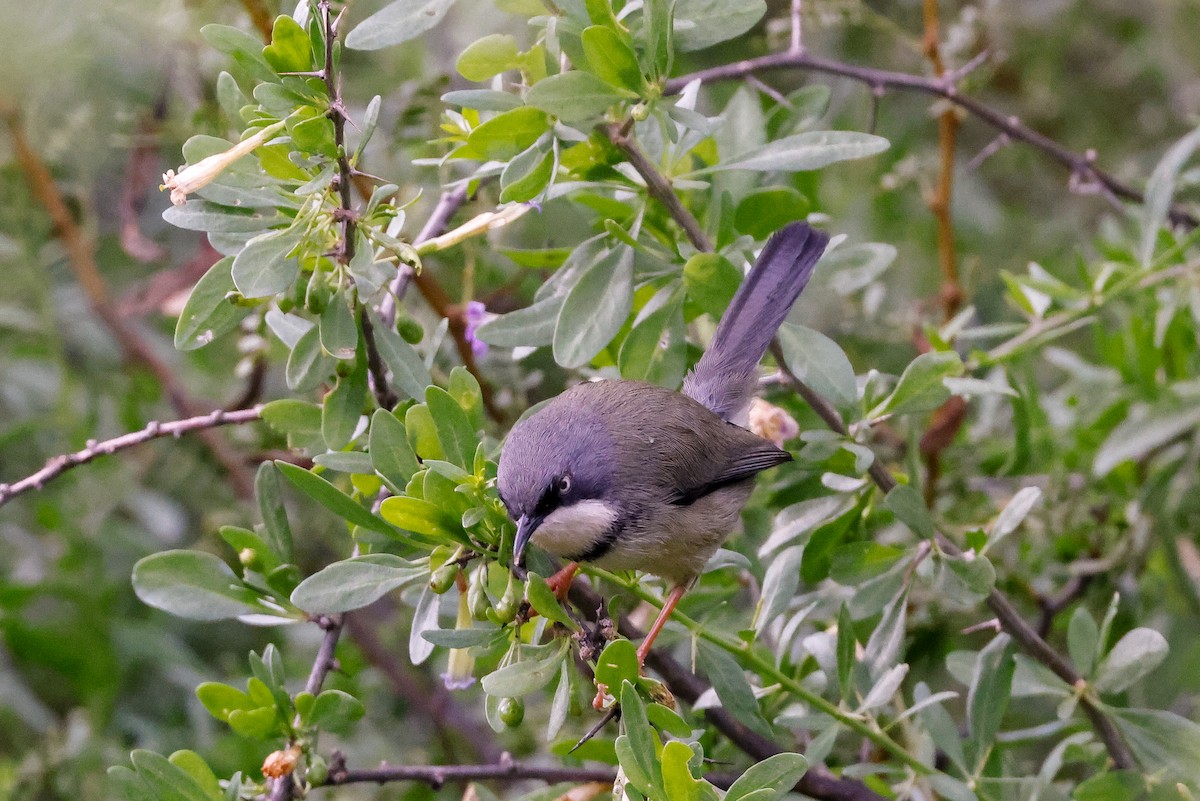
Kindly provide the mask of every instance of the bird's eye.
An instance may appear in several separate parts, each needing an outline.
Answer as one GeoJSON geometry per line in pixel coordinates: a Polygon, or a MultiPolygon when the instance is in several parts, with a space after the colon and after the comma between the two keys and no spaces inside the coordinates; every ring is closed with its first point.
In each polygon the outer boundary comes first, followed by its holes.
{"type": "Polygon", "coordinates": [[[570,474],[564,474],[557,479],[556,489],[560,495],[565,495],[570,492],[572,485],[572,480],[570,474]]]}

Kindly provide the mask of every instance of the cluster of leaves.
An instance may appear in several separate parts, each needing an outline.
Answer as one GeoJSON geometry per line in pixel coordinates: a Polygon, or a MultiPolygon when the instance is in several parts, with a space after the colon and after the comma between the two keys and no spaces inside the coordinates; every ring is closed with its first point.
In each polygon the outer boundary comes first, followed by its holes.
{"type": "MultiPolygon", "coordinates": [[[[385,311],[392,281],[465,238],[413,244],[400,190],[360,171],[385,103],[376,95],[351,126],[354,145],[341,141],[343,54],[327,4],[301,3],[294,16],[279,16],[267,47],[235,27],[206,26],[204,38],[234,64],[215,81],[220,108],[243,142],[262,137],[252,154],[224,165],[164,217],[179,228],[202,232],[223,257],[200,279],[179,317],[174,340],[181,351],[228,343],[233,329],[260,335],[292,395],[266,403],[262,418],[311,469],[284,460],[263,463],[254,482],[261,524],[219,528],[229,560],[201,550],[165,550],[138,561],[132,583],[143,602],[188,619],[274,626],[334,620],[386,597],[406,610],[407,661],[426,666],[445,653],[447,687],[479,686],[481,715],[500,738],[537,724],[555,754],[619,765],[618,798],[772,801],[818,764],[883,794],[933,793],[960,801],[1008,797],[1167,801],[1196,788],[1200,727],[1167,709],[1176,695],[1144,679],[1173,663],[1166,643],[1193,630],[1180,620],[1151,619],[1150,610],[1173,603],[1200,614],[1195,580],[1178,541],[1194,530],[1200,297],[1190,276],[1195,240],[1166,230],[1166,206],[1189,179],[1184,170],[1199,137],[1185,136],[1154,172],[1143,211],[1116,224],[1095,258],[1003,275],[1010,311],[970,308],[921,332],[928,351],[901,361],[889,355],[910,332],[885,315],[897,248],[837,238],[819,267],[819,287],[844,317],[839,339],[790,323],[779,332],[785,366],[834,407],[848,434],[829,431],[786,389],[770,397],[806,423],[794,463],[775,472],[746,513],[746,534],[716,556],[662,641],[686,646],[712,688],[687,709],[672,708],[660,684],[639,674],[632,644],[620,638],[585,654],[602,707],[621,706],[620,729],[565,755],[584,728],[591,689],[573,659],[589,632],[544,581],[554,566],[536,554],[528,577],[509,572],[513,530],[493,487],[502,431],[486,419],[481,384],[465,367],[442,368],[446,327],[385,311]],[[1052,633],[1083,681],[1073,686],[1018,649],[1007,634],[953,634],[997,588],[1048,595],[1072,571],[1090,577],[1093,592],[1052,633]],[[972,421],[949,452],[951,484],[931,511],[923,495],[920,439],[928,417],[954,397],[970,403],[972,421]],[[701,715],[719,705],[754,733],[806,754],[781,754],[749,767],[723,792],[704,779],[709,760],[747,762],[701,715]],[[303,558],[287,487],[339,519],[338,560],[303,558]],[[1114,719],[1141,768],[1115,771],[1081,700],[1114,719]],[[905,468],[904,482],[885,495],[870,480],[879,459],[905,468]],[[348,208],[343,190],[352,177],[373,188],[348,208]],[[939,545],[938,530],[960,542],[961,551],[939,545]],[[385,405],[382,383],[405,399],[385,405]]],[[[885,152],[888,141],[868,133],[816,129],[828,115],[830,88],[817,84],[765,97],[749,85],[709,98],[697,82],[667,96],[666,81],[689,54],[746,35],[768,10],[762,0],[559,0],[554,5],[508,0],[498,4],[528,24],[523,33],[490,33],[466,47],[455,63],[463,79],[488,85],[443,95],[439,136],[413,170],[437,164],[511,221],[565,208],[587,233],[553,247],[504,249],[519,277],[540,276],[529,302],[470,331],[471,338],[512,352],[531,384],[541,358],[583,376],[636,378],[676,388],[732,296],[753,253],[778,225],[827,211],[820,170],[885,152]],[[712,244],[696,240],[631,161],[636,152],[654,167],[712,244]]],[[[368,710],[350,691],[297,692],[276,648],[251,654],[246,688],[207,681],[195,691],[205,710],[241,737],[298,753],[293,775],[301,792],[326,782],[329,749],[320,734],[346,735],[368,710]]],[[[266,791],[264,779],[239,773],[219,779],[199,753],[134,751],[131,768],[112,769],[115,790],[128,798],[233,801],[266,791]]],[[[445,18],[454,0],[397,0],[347,33],[346,46],[363,50],[410,44],[445,18]]],[[[589,570],[617,614],[658,596],[634,577],[589,570]]],[[[196,135],[183,148],[193,169],[235,149],[234,140],[196,135]]]]}

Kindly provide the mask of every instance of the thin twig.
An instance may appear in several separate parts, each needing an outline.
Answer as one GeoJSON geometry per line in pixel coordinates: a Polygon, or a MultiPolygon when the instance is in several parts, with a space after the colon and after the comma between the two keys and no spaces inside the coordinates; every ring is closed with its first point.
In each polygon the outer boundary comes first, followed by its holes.
{"type": "MultiPolygon", "coordinates": [[[[116,340],[127,361],[143,365],[157,380],[180,416],[191,417],[203,414],[204,406],[189,395],[183,382],[134,328],[114,307],[107,284],[95,259],[94,250],[71,213],[61,192],[45,164],[29,143],[17,110],[11,109],[4,112],[18,165],[24,173],[34,196],[48,214],[67,254],[67,262],[88,299],[90,307],[116,340]]],[[[236,493],[243,498],[252,497],[253,479],[239,454],[215,431],[200,429],[198,435],[226,471],[236,493]]]]}
{"type": "MultiPolygon", "coordinates": [[[[930,78],[899,72],[865,67],[813,56],[804,53],[784,52],[705,69],[669,80],[664,91],[669,94],[679,93],[689,82],[696,80],[707,83],[744,78],[748,75],[769,71],[793,69],[836,75],[861,82],[872,88],[888,88],[945,98],[1016,141],[1025,143],[1039,150],[1068,170],[1072,176],[1083,177],[1085,184],[1094,182],[1107,192],[1119,198],[1139,203],[1144,201],[1143,194],[1095,165],[1094,153],[1076,153],[1021,123],[1017,117],[1005,114],[976,99],[960,94],[953,80],[930,78]]],[[[1168,214],[1172,224],[1193,228],[1200,226],[1200,220],[1179,204],[1174,204],[1168,214]]]]}
{"type": "Polygon", "coordinates": [[[336,758],[330,770],[327,785],[341,785],[359,783],[378,783],[409,781],[424,783],[436,790],[448,783],[479,781],[514,782],[528,780],[537,780],[551,783],[570,782],[582,783],[589,782],[611,784],[615,778],[616,770],[609,768],[566,767],[532,764],[516,761],[505,751],[498,763],[492,764],[435,766],[431,765],[384,765],[371,769],[348,770],[344,765],[344,759],[336,758]]]}
{"type": "Polygon", "coordinates": [[[258,405],[248,409],[229,411],[218,409],[204,415],[162,423],[156,421],[150,423],[143,429],[103,441],[89,441],[85,448],[76,452],[59,455],[49,459],[44,467],[32,474],[11,484],[0,484],[0,506],[28,491],[42,489],[45,485],[73,468],[90,462],[98,457],[115,453],[155,439],[169,436],[177,438],[186,433],[196,432],[221,426],[242,424],[260,419],[262,406],[258,405]]]}

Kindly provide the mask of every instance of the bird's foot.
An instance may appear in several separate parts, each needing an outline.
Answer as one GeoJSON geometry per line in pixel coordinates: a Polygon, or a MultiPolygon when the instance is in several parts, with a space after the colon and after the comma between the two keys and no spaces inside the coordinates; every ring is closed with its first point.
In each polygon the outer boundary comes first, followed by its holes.
{"type": "Polygon", "coordinates": [[[571,562],[547,579],[547,584],[553,592],[557,599],[561,602],[565,601],[571,587],[574,578],[579,569],[579,565],[575,562],[571,562]]]}

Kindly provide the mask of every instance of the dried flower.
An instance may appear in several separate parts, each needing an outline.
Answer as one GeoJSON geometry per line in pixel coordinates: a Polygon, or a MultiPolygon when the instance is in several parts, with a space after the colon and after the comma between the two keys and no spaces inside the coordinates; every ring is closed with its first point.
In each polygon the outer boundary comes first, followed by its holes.
{"type": "MultiPolygon", "coordinates": [[[[468,650],[456,648],[450,650],[449,656],[448,669],[442,676],[445,687],[450,690],[465,689],[473,685],[475,681],[474,672],[475,660],[468,650]]],[[[460,589],[458,607],[456,619],[456,629],[465,629],[473,627],[473,617],[468,602],[467,591],[460,589]]]]}
{"type": "Polygon", "coordinates": [[[262,766],[262,773],[265,777],[278,779],[291,774],[294,770],[302,751],[298,745],[292,745],[288,749],[273,752],[266,757],[262,766]]]}
{"type": "Polygon", "coordinates": [[[276,133],[284,128],[284,122],[279,122],[260,130],[252,136],[238,143],[226,151],[206,157],[195,164],[181,168],[178,174],[173,170],[168,170],[163,176],[164,183],[159,190],[170,189],[172,205],[181,205],[186,201],[187,195],[197,191],[210,183],[226,169],[238,160],[271,139],[276,133]]]}
{"type": "Polygon", "coordinates": [[[752,402],[749,412],[749,427],[755,434],[772,442],[778,447],[782,448],[785,442],[799,434],[799,426],[792,416],[783,409],[756,397],[752,402]]]}

